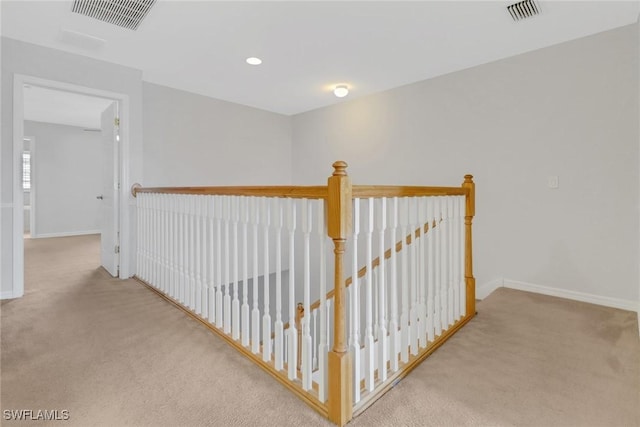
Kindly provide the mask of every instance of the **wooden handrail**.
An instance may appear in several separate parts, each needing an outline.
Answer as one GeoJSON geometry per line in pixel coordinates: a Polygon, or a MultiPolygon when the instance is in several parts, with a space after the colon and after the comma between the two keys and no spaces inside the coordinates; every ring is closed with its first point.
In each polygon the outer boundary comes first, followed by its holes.
{"type": "Polygon", "coordinates": [[[369,198],[392,197],[411,197],[456,195],[463,196],[467,194],[467,189],[463,187],[433,187],[411,186],[384,186],[354,185],[352,190],[353,198],[369,198]]]}
{"type": "MultiPolygon", "coordinates": [[[[190,187],[141,187],[135,183],[130,190],[135,197],[139,193],[189,194],[200,195],[222,195],[255,196],[293,198],[327,199],[328,190],[327,186],[212,186],[190,187]]],[[[352,198],[402,197],[410,197],[456,195],[466,195],[467,189],[458,187],[436,187],[402,186],[355,185],[354,184],[352,198]]]]}
{"type": "Polygon", "coordinates": [[[202,187],[138,187],[132,188],[132,193],[135,197],[138,193],[190,194],[197,195],[226,195],[267,197],[296,198],[319,199],[327,199],[328,190],[326,186],[222,186],[218,187],[212,186],[204,186],[202,187]]]}

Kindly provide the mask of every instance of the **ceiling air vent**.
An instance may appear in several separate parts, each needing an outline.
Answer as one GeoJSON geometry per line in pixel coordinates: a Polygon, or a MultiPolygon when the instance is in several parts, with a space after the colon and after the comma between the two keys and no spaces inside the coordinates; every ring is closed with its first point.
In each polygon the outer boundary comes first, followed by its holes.
{"type": "Polygon", "coordinates": [[[540,13],[540,9],[534,0],[525,0],[514,4],[507,6],[507,8],[512,17],[514,21],[518,21],[524,19],[532,17],[540,13]]]}
{"type": "Polygon", "coordinates": [[[136,30],[141,22],[146,16],[152,6],[155,4],[156,0],[74,0],[72,11],[87,16],[128,29],[136,30]]]}

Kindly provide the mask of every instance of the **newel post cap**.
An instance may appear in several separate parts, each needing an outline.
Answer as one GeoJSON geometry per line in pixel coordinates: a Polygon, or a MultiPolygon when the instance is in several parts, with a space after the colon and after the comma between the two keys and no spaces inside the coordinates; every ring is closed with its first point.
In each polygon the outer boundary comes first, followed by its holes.
{"type": "Polygon", "coordinates": [[[334,169],[333,176],[347,176],[346,167],[347,169],[348,165],[345,161],[340,161],[340,160],[333,163],[332,166],[334,169]]]}
{"type": "Polygon", "coordinates": [[[134,183],[131,187],[131,193],[134,198],[138,197],[137,196],[137,190],[143,187],[142,186],[142,185],[138,183],[134,183]]]}

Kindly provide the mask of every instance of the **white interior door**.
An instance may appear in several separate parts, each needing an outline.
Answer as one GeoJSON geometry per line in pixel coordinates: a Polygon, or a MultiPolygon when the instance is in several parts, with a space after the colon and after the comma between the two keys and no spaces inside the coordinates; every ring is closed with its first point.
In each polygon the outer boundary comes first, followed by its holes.
{"type": "Polygon", "coordinates": [[[114,277],[119,277],[119,234],[118,209],[118,138],[119,121],[117,111],[117,102],[114,102],[102,112],[101,119],[103,164],[102,177],[102,194],[98,196],[102,204],[101,243],[101,265],[114,277]]]}

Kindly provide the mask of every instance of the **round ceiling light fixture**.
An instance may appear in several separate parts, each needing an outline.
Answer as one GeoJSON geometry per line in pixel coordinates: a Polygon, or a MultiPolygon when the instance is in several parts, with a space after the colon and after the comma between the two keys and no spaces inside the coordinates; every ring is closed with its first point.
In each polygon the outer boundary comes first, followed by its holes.
{"type": "Polygon", "coordinates": [[[263,61],[259,58],[255,57],[250,57],[246,59],[246,62],[251,65],[260,65],[262,62],[263,61]]]}
{"type": "Polygon", "coordinates": [[[337,85],[334,89],[334,95],[337,97],[342,98],[348,95],[349,91],[348,87],[345,85],[337,85]]]}

